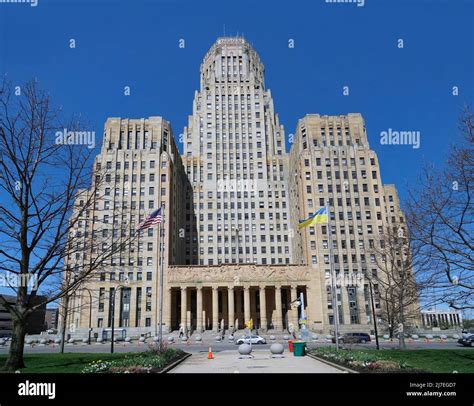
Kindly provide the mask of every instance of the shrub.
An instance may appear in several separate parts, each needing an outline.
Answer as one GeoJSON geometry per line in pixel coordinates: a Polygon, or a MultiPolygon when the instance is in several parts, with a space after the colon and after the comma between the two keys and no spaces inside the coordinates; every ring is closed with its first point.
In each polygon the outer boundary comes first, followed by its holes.
{"type": "Polygon", "coordinates": [[[163,368],[182,355],[184,351],[172,349],[167,349],[161,352],[160,352],[159,348],[150,348],[147,352],[140,353],[126,356],[125,358],[119,360],[107,361],[102,361],[100,360],[91,362],[83,368],[83,373],[149,373],[163,368]]]}
{"type": "Polygon", "coordinates": [[[384,359],[383,355],[379,353],[368,353],[363,351],[342,349],[338,351],[329,347],[324,347],[311,350],[314,354],[330,361],[364,372],[369,372],[373,371],[380,372],[391,372],[398,371],[403,368],[410,368],[406,363],[401,364],[397,361],[384,359]]]}

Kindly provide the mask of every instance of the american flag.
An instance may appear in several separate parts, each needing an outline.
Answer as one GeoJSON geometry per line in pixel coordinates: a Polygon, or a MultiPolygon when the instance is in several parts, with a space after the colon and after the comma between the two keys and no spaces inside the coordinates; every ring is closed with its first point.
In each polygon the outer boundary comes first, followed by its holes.
{"type": "Polygon", "coordinates": [[[159,207],[159,208],[155,210],[149,215],[146,218],[142,223],[138,225],[137,229],[138,231],[146,229],[156,224],[160,224],[162,221],[162,207],[159,207]]]}

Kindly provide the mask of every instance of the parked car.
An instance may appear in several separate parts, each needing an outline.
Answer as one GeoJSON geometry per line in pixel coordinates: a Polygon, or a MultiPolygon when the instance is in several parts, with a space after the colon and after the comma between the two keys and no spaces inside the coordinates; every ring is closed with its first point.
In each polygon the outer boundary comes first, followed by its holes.
{"type": "MultiPolygon", "coordinates": [[[[371,341],[370,335],[366,333],[347,333],[339,336],[339,343],[360,343],[364,344],[371,341]]],[[[336,341],[335,337],[332,337],[332,342],[335,343],[336,341]]]]}
{"type": "Polygon", "coordinates": [[[458,343],[464,345],[462,346],[470,347],[474,347],[474,334],[470,334],[462,337],[458,340],[458,343]]]}
{"type": "Polygon", "coordinates": [[[244,336],[236,340],[235,343],[239,345],[244,343],[249,344],[266,344],[266,342],[265,338],[262,337],[257,335],[254,335],[250,336],[244,336]]]}

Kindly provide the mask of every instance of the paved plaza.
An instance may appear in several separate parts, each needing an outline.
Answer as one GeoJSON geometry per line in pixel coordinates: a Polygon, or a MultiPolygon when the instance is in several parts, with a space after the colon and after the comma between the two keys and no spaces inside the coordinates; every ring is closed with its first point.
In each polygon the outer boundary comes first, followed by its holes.
{"type": "Polygon", "coordinates": [[[307,356],[303,357],[294,357],[293,354],[285,352],[284,358],[271,358],[269,350],[252,351],[253,358],[249,359],[241,359],[237,350],[232,351],[230,350],[215,353],[212,360],[207,359],[207,352],[203,352],[194,354],[188,358],[182,363],[168,373],[345,373],[339,369],[333,367],[307,356]]]}

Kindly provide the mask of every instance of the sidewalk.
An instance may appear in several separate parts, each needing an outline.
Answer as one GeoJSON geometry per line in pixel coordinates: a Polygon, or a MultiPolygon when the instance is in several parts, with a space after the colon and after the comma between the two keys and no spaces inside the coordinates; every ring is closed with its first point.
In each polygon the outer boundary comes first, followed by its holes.
{"type": "Polygon", "coordinates": [[[252,352],[254,359],[239,359],[239,354],[237,350],[233,350],[214,353],[214,359],[210,360],[207,359],[207,352],[194,354],[182,363],[168,373],[343,373],[342,371],[309,357],[294,357],[293,354],[285,351],[284,358],[271,358],[270,351],[266,350],[252,352]]]}

